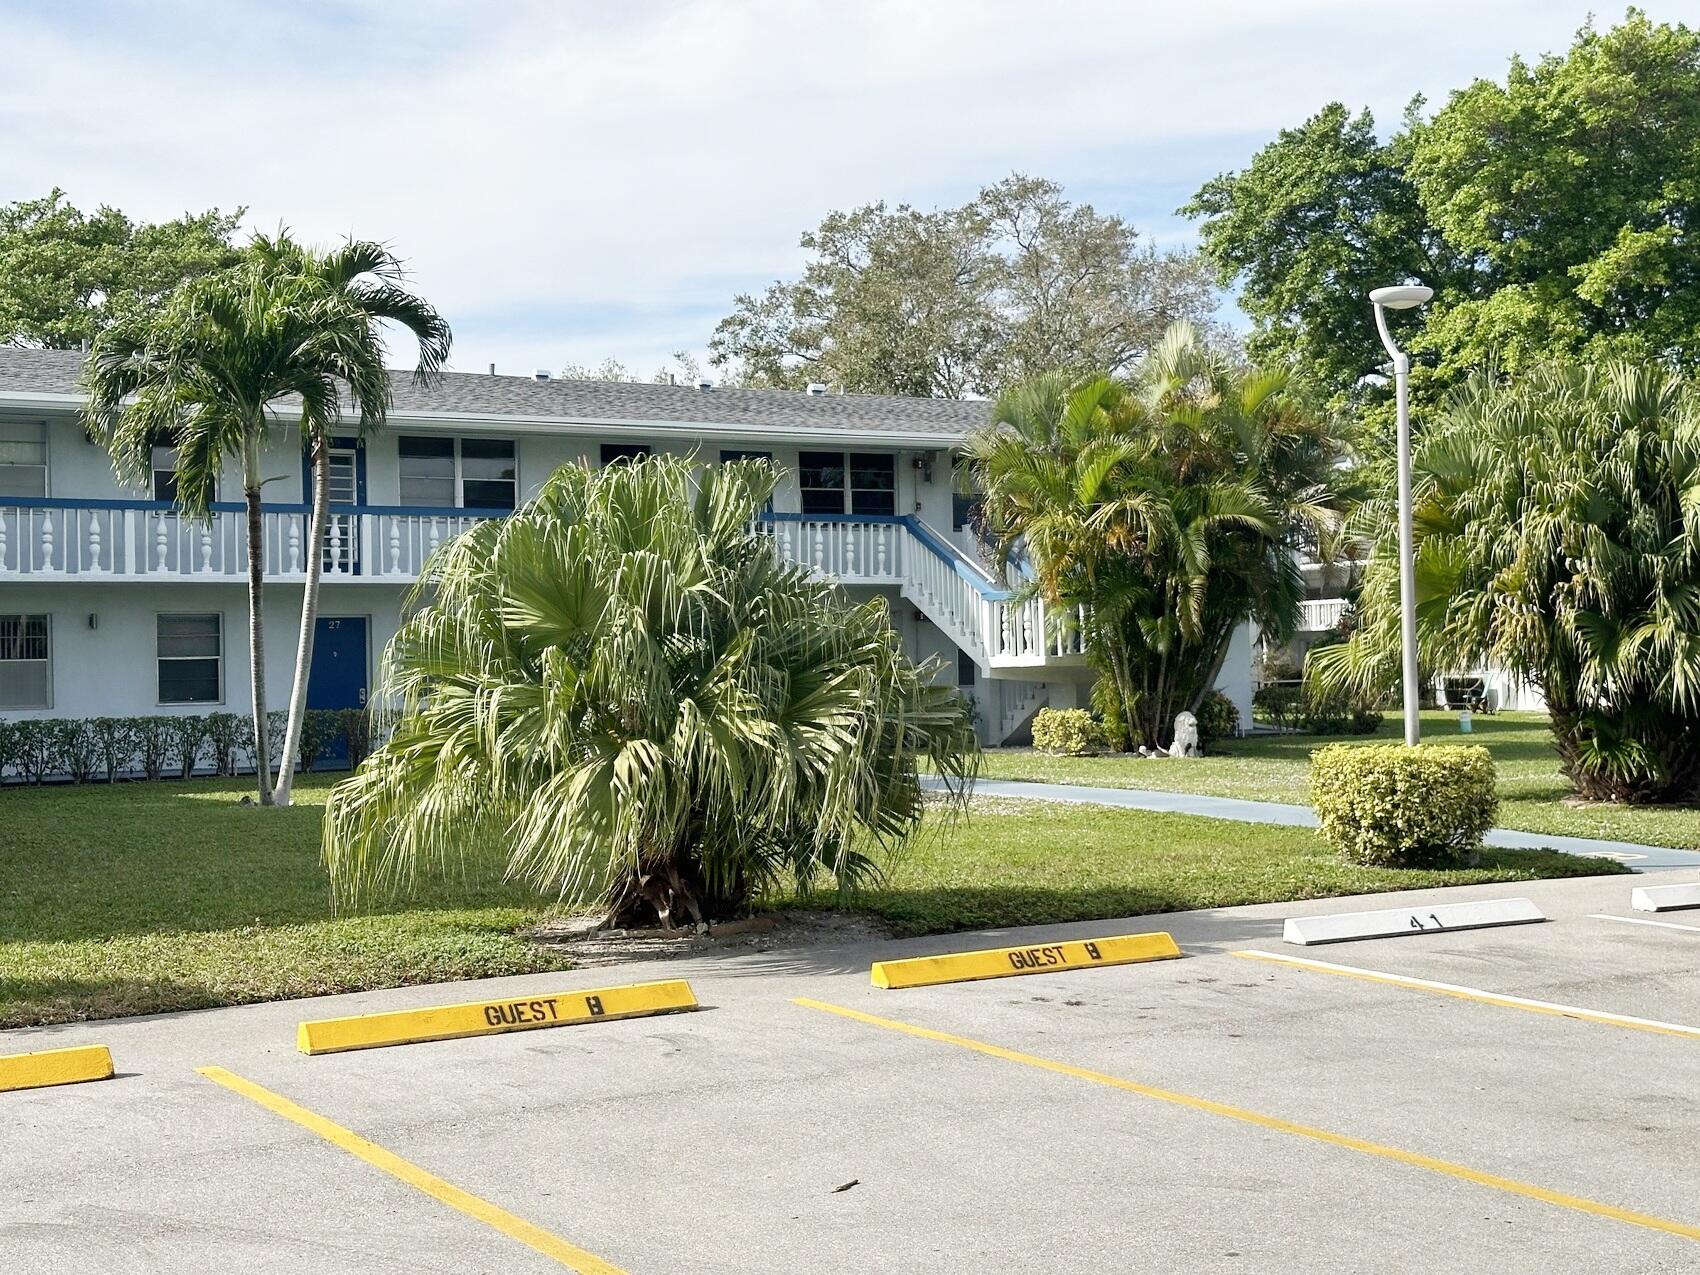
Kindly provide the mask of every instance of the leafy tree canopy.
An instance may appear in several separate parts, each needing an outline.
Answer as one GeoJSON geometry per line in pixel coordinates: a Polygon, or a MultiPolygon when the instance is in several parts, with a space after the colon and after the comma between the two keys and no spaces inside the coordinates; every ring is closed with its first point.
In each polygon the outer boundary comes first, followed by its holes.
{"type": "Polygon", "coordinates": [[[1216,300],[1207,268],[1194,253],[1145,247],[1125,220],[1069,201],[1058,183],[1016,175],[985,189],[965,206],[930,211],[878,203],[830,215],[800,242],[811,255],[800,279],[736,297],[734,312],[719,323],[710,344],[711,363],[737,366],[745,382],[794,389],[816,381],[844,391],[951,397],[991,393],[1045,371],[1077,376],[1129,368],[1177,318],[1209,326],[1216,300]]]}
{"type": "Polygon", "coordinates": [[[1297,372],[1340,404],[1384,401],[1385,390],[1359,381],[1384,363],[1365,295],[1371,287],[1416,276],[1437,289],[1429,307],[1396,320],[1413,358],[1413,391],[1431,402],[1490,360],[1511,373],[1555,355],[1628,356],[1688,365],[1700,358],[1700,259],[1690,240],[1700,217],[1700,30],[1654,22],[1632,8],[1622,24],[1603,32],[1585,25],[1566,55],[1512,61],[1504,83],[1479,79],[1425,119],[1419,97],[1389,140],[1378,140],[1371,115],[1333,103],[1297,128],[1284,131],[1242,170],[1209,181],[1181,212],[1200,219],[1203,250],[1224,286],[1239,284],[1241,307],[1254,321],[1248,348],[1258,359],[1291,359],[1297,372]]]}
{"type": "Polygon", "coordinates": [[[227,213],[214,209],[159,223],[134,222],[118,209],[103,205],[90,215],[77,210],[56,187],[46,197],[0,206],[0,343],[25,347],[74,348],[93,339],[116,319],[157,304],[180,282],[232,263],[237,255],[230,242],[245,209],[227,213]]]}

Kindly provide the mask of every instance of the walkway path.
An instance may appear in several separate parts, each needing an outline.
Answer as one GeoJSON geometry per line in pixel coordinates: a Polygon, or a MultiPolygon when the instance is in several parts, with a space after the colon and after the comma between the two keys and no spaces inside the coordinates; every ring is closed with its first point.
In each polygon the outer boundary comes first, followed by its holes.
{"type": "MultiPolygon", "coordinates": [[[[1187,814],[1246,822],[1308,827],[1317,827],[1315,812],[1306,806],[1154,790],[1095,787],[980,778],[974,791],[982,795],[1072,802],[1187,814]]],[[[1548,848],[1570,854],[1616,858],[1635,871],[1700,867],[1700,851],[1667,848],[1622,841],[1543,834],[1495,828],[1487,833],[1484,841],[1491,846],[1516,849],[1548,848]]]]}

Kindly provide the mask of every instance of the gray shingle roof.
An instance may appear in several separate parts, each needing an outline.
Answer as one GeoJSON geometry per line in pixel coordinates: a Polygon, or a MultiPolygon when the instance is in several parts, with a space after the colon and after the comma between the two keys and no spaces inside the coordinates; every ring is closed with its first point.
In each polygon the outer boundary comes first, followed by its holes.
{"type": "MultiPolygon", "coordinates": [[[[450,373],[429,390],[417,386],[407,372],[395,372],[394,407],[399,412],[529,417],[579,423],[643,421],[803,431],[864,431],[938,435],[943,441],[960,436],[989,419],[988,402],[845,394],[809,395],[801,392],[763,389],[698,389],[693,386],[574,380],[537,381],[529,377],[450,373]]],[[[0,399],[9,393],[75,394],[82,356],[79,352],[0,348],[0,399]]]]}

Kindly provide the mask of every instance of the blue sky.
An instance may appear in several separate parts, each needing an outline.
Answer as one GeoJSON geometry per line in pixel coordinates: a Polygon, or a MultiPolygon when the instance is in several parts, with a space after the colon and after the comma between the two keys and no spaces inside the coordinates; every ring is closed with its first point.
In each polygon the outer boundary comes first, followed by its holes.
{"type": "MultiPolygon", "coordinates": [[[[646,374],[679,347],[699,352],[735,294],[798,271],[798,235],[831,209],[873,201],[954,204],[1014,170],[1058,179],[1075,198],[1122,214],[1160,243],[1189,242],[1193,229],[1173,212],[1209,176],[1242,165],[1260,144],[1333,99],[1371,108],[1388,125],[1415,92],[1436,100],[1478,76],[1502,77],[1508,57],[1563,50],[1590,7],[1567,0],[1193,0],[1180,6],[1148,0],[906,0],[620,3],[327,0],[134,4],[0,0],[0,114],[9,124],[0,156],[0,203],[64,187],[80,206],[107,202],[149,219],[212,206],[248,206],[248,224],[326,241],[351,233],[388,240],[409,260],[417,286],[451,318],[458,369],[518,372],[616,357],[646,374]]],[[[1647,0],[1656,20],[1700,19],[1700,0],[1647,0]]]]}

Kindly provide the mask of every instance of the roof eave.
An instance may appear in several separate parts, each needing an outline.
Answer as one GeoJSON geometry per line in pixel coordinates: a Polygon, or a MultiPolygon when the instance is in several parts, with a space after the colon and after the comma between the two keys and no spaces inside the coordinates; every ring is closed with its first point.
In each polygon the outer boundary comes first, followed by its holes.
{"type": "MultiPolygon", "coordinates": [[[[608,429],[643,431],[658,437],[722,437],[730,439],[787,440],[802,438],[861,444],[935,448],[957,445],[967,439],[968,429],[931,431],[856,428],[809,425],[734,424],[706,421],[669,421],[635,418],[600,418],[464,412],[390,410],[388,418],[391,425],[413,425],[438,428],[471,425],[495,427],[518,433],[534,434],[557,433],[592,435],[608,429]]],[[[40,392],[0,391],[0,407],[79,409],[85,401],[82,395],[40,392]]],[[[268,414],[280,420],[290,413],[269,407],[268,414]]],[[[343,422],[353,424],[358,417],[344,415],[343,422]]]]}

